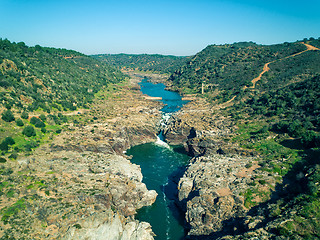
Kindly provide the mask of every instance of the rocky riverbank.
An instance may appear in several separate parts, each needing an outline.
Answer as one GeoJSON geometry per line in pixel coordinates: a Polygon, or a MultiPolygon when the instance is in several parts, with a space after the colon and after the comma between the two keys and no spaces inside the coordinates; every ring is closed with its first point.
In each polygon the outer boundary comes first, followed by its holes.
{"type": "Polygon", "coordinates": [[[251,207],[269,198],[271,190],[275,188],[276,183],[274,176],[260,170],[259,159],[258,154],[253,151],[244,149],[230,140],[236,133],[237,128],[230,117],[221,115],[218,108],[214,108],[203,99],[198,99],[189,103],[179,112],[172,116],[164,130],[164,134],[167,142],[174,145],[182,144],[188,153],[193,156],[183,175],[178,182],[178,204],[185,212],[185,218],[187,226],[189,230],[187,238],[194,239],[214,239],[221,236],[235,233],[239,231],[237,220],[246,216],[247,213],[251,207]]]}
{"type": "Polygon", "coordinates": [[[72,117],[72,121],[64,125],[61,133],[46,145],[41,146],[30,155],[6,163],[1,169],[3,177],[2,190],[10,188],[9,192],[1,195],[2,220],[0,226],[0,236],[4,239],[8,238],[23,239],[102,239],[145,240],[154,239],[150,224],[136,221],[133,216],[139,208],[152,204],[155,200],[157,195],[156,191],[149,191],[142,181],[142,176],[140,167],[131,163],[123,153],[127,149],[135,145],[155,141],[161,115],[159,111],[160,103],[145,100],[134,81],[127,85],[116,86],[116,91],[100,93],[91,109],[79,115],[72,117]]]}

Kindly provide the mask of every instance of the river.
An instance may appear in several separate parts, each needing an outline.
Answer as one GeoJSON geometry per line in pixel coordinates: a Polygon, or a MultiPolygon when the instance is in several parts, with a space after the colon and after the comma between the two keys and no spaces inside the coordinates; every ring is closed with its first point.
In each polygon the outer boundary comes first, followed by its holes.
{"type": "MultiPolygon", "coordinates": [[[[180,240],[185,236],[184,221],[184,215],[176,205],[174,200],[177,198],[177,187],[175,179],[177,175],[185,166],[190,158],[187,155],[179,153],[175,147],[171,146],[164,142],[160,132],[159,139],[154,143],[149,143],[136,146],[129,149],[127,154],[132,156],[131,162],[140,165],[143,176],[143,181],[146,185],[148,189],[157,191],[158,195],[156,202],[151,206],[145,207],[138,211],[136,218],[141,221],[145,221],[151,224],[156,240],[180,240]]],[[[165,124],[165,120],[169,118],[171,114],[179,110],[188,101],[183,101],[178,93],[165,90],[165,85],[161,83],[157,84],[153,84],[146,79],[143,79],[140,84],[142,93],[146,94],[153,97],[162,97],[162,101],[165,105],[161,110],[163,113],[163,124],[165,124]]]]}

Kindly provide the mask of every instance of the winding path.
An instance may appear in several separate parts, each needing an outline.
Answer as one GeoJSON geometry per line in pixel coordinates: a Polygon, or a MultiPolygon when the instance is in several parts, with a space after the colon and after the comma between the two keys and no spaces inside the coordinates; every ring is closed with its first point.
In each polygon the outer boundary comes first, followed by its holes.
{"type": "MultiPolygon", "coordinates": [[[[253,85],[250,87],[248,88],[255,88],[256,84],[261,78],[264,73],[270,70],[269,65],[270,64],[274,62],[279,61],[290,58],[294,57],[308,51],[319,51],[320,49],[313,46],[305,43],[300,43],[303,44],[307,47],[307,49],[298,53],[293,54],[293,55],[288,56],[281,59],[279,59],[269,62],[264,65],[263,70],[259,75],[259,76],[255,78],[251,81],[253,85]]],[[[243,88],[246,89],[247,87],[243,88]]]]}

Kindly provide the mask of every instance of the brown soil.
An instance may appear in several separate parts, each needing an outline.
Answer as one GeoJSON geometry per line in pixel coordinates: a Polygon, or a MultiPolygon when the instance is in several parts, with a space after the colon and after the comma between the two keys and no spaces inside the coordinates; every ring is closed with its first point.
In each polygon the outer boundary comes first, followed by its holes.
{"type": "Polygon", "coordinates": [[[242,170],[237,173],[236,174],[237,177],[244,177],[246,178],[250,176],[248,175],[252,175],[252,172],[261,166],[257,165],[259,164],[255,164],[249,168],[242,169],[242,170]]]}
{"type": "Polygon", "coordinates": [[[225,196],[232,195],[232,193],[230,189],[226,187],[227,188],[221,188],[217,190],[216,191],[217,194],[221,197],[225,196]]]}

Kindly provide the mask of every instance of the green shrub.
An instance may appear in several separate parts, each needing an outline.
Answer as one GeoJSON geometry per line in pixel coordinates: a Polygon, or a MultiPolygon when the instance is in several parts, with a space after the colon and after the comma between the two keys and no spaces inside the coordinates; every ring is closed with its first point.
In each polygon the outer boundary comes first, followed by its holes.
{"type": "Polygon", "coordinates": [[[253,166],[251,165],[253,164],[249,163],[244,166],[247,168],[251,168],[253,166]]]}
{"type": "Polygon", "coordinates": [[[11,122],[15,120],[15,118],[13,114],[10,110],[6,110],[8,111],[4,111],[2,114],[2,119],[7,122],[11,122]]]}
{"type": "Polygon", "coordinates": [[[13,159],[17,159],[18,156],[17,153],[13,152],[15,153],[13,153],[7,158],[13,159]]]}
{"type": "Polygon", "coordinates": [[[42,133],[46,133],[46,131],[47,131],[45,127],[42,127],[41,130],[42,133]]]}
{"type": "Polygon", "coordinates": [[[68,122],[68,121],[67,117],[62,114],[63,113],[58,113],[58,116],[61,121],[65,123],[68,122]]]}
{"type": "Polygon", "coordinates": [[[12,106],[8,103],[4,105],[6,106],[5,107],[9,110],[11,110],[12,106]]]}
{"type": "Polygon", "coordinates": [[[6,194],[6,195],[8,198],[12,198],[13,197],[15,192],[14,189],[10,189],[6,194]]]}
{"type": "Polygon", "coordinates": [[[6,144],[11,145],[15,144],[15,142],[13,138],[11,137],[6,137],[4,141],[6,144]]]}
{"type": "Polygon", "coordinates": [[[23,119],[18,118],[20,119],[16,119],[16,122],[17,126],[21,127],[25,125],[24,124],[22,120],[23,119]]]}
{"type": "Polygon", "coordinates": [[[21,115],[21,118],[24,119],[28,119],[29,117],[29,116],[28,112],[24,111],[23,111],[21,115]]]}
{"type": "Polygon", "coordinates": [[[269,130],[269,126],[267,125],[263,126],[257,133],[267,133],[269,130]]]}
{"type": "Polygon", "coordinates": [[[40,120],[40,119],[36,117],[32,117],[30,120],[30,123],[34,125],[34,126],[38,128],[42,128],[45,127],[45,123],[40,120]]]}
{"type": "Polygon", "coordinates": [[[44,123],[46,120],[46,116],[43,114],[42,113],[39,117],[44,123]]]}
{"type": "Polygon", "coordinates": [[[304,132],[301,137],[301,142],[303,145],[303,146],[307,148],[320,147],[320,135],[315,132],[311,130],[307,130],[309,131],[304,132]]]}
{"type": "Polygon", "coordinates": [[[286,133],[288,131],[289,123],[288,121],[281,121],[279,122],[273,126],[273,129],[276,131],[283,132],[281,133],[286,133]]]}
{"type": "Polygon", "coordinates": [[[3,141],[3,142],[0,143],[0,150],[5,151],[5,152],[9,150],[9,148],[7,144],[3,141]]]}
{"type": "Polygon", "coordinates": [[[26,136],[29,137],[36,136],[36,132],[33,126],[27,125],[29,126],[27,126],[24,128],[22,133],[26,136]]]}
{"type": "Polygon", "coordinates": [[[40,128],[44,128],[46,126],[44,122],[42,122],[39,118],[39,120],[35,125],[35,127],[40,128]]]}
{"type": "Polygon", "coordinates": [[[4,158],[0,157],[0,163],[4,163],[8,161],[4,158]]]}
{"type": "Polygon", "coordinates": [[[8,151],[9,150],[9,146],[15,144],[15,142],[13,138],[12,137],[8,137],[4,139],[0,144],[0,150],[4,151],[8,151]]]}
{"type": "Polygon", "coordinates": [[[24,145],[25,151],[30,152],[32,151],[32,149],[37,147],[40,145],[38,143],[31,141],[33,142],[27,143],[28,144],[24,145]]]}
{"type": "Polygon", "coordinates": [[[303,135],[306,130],[303,126],[300,120],[296,120],[291,123],[290,124],[288,127],[288,133],[293,137],[299,137],[303,135]]]}
{"type": "Polygon", "coordinates": [[[262,185],[265,185],[266,183],[266,181],[262,179],[260,181],[259,179],[259,183],[262,185]]]}
{"type": "Polygon", "coordinates": [[[30,123],[34,125],[38,122],[39,119],[37,117],[33,117],[30,119],[30,123]]]}

